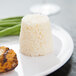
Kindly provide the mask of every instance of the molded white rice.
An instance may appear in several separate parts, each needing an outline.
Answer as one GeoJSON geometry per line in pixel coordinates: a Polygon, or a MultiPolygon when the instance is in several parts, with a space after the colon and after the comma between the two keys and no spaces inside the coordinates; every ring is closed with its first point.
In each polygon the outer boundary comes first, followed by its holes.
{"type": "Polygon", "coordinates": [[[50,24],[49,18],[46,16],[41,15],[37,14],[28,14],[30,15],[25,15],[27,16],[23,17],[21,24],[20,40],[20,51],[24,54],[28,56],[36,56],[45,55],[51,52],[52,50],[52,41],[51,37],[50,24]]]}

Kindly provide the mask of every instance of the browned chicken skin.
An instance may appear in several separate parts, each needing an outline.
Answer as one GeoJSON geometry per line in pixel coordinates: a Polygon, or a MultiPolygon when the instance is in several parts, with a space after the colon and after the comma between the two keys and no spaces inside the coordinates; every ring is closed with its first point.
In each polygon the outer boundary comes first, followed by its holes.
{"type": "Polygon", "coordinates": [[[0,73],[6,72],[14,69],[18,64],[18,62],[16,54],[12,49],[10,49],[7,47],[2,46],[1,48],[0,46],[0,73]]]}

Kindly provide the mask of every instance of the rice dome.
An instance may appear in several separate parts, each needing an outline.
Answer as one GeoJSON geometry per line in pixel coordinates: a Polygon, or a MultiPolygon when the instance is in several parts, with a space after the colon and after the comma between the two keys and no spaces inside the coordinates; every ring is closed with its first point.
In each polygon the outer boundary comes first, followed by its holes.
{"type": "Polygon", "coordinates": [[[31,14],[24,16],[21,23],[21,27],[20,38],[20,50],[24,55],[31,56],[38,56],[45,55],[51,52],[52,52],[52,39],[50,26],[50,22],[48,16],[44,16],[39,14],[31,14]]]}

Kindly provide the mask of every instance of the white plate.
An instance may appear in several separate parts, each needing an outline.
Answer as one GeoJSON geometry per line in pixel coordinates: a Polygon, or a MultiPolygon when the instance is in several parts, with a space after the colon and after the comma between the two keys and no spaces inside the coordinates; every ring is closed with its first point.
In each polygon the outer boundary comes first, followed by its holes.
{"type": "Polygon", "coordinates": [[[13,71],[2,74],[0,75],[3,76],[41,76],[46,75],[55,71],[60,68],[60,67],[66,63],[71,56],[72,55],[74,46],[73,41],[69,34],[64,30],[58,26],[55,26],[53,23],[52,26],[52,30],[53,40],[54,52],[51,54],[45,56],[35,57],[30,57],[22,55],[19,51],[19,38],[18,36],[14,36],[8,37],[0,38],[0,46],[4,45],[9,47],[13,49],[14,49],[17,54],[18,60],[19,60],[19,64],[13,71]]]}

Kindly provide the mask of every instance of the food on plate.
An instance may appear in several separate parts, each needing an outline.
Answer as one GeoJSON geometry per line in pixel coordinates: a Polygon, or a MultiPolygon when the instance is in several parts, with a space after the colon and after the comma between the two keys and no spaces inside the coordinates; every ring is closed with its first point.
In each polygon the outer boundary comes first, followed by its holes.
{"type": "Polygon", "coordinates": [[[18,64],[18,62],[16,54],[14,51],[14,50],[7,48],[9,47],[1,46],[0,49],[0,73],[2,73],[10,71],[14,69],[18,64]]]}
{"type": "Polygon", "coordinates": [[[18,16],[16,17],[12,17],[8,18],[0,19],[0,37],[7,36],[15,35],[19,35],[20,31],[20,26],[21,26],[20,22],[21,24],[21,20],[23,16],[18,16]]]}
{"type": "Polygon", "coordinates": [[[18,34],[19,35],[20,28],[20,24],[13,26],[5,29],[1,31],[0,32],[0,37],[12,35],[14,35],[18,34]]]}
{"type": "Polygon", "coordinates": [[[9,21],[16,20],[14,21],[18,20],[16,21],[22,21],[20,20],[24,17],[22,16],[15,16],[17,17],[12,17],[1,19],[2,20],[11,20],[9,21]]]}
{"type": "Polygon", "coordinates": [[[20,38],[20,50],[24,55],[31,56],[39,56],[48,54],[52,52],[52,39],[50,26],[50,22],[48,16],[46,16],[38,14],[30,14],[25,16],[24,16],[21,23],[21,27],[20,38]]]}

